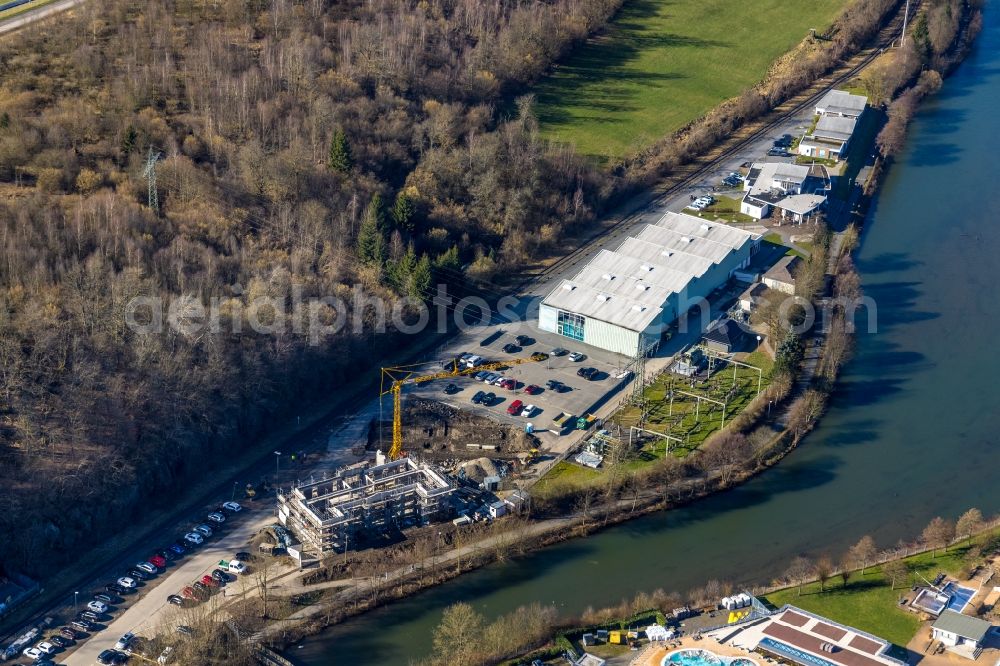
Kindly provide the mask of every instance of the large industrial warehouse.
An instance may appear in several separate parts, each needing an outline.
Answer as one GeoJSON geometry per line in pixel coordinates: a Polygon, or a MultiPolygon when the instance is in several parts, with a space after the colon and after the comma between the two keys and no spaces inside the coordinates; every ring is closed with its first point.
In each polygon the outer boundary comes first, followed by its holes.
{"type": "Polygon", "coordinates": [[[601,250],[571,279],[562,280],[540,305],[539,328],[603,349],[630,356],[652,349],[665,327],[729,280],[734,272],[747,266],[759,247],[760,236],[727,225],[707,221],[685,214],[667,212],[657,223],[646,225],[637,233],[623,242],[617,250],[601,250]]]}

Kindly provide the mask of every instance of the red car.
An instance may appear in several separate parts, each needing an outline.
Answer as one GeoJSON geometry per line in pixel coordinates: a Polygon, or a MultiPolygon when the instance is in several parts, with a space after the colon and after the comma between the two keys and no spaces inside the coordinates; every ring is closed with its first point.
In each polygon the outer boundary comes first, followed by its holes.
{"type": "Polygon", "coordinates": [[[541,392],[542,389],[536,385],[529,385],[525,387],[524,392],[529,395],[535,395],[541,392]]]}
{"type": "Polygon", "coordinates": [[[154,555],[148,559],[148,562],[158,568],[165,568],[166,564],[166,559],[159,555],[154,555]]]}
{"type": "Polygon", "coordinates": [[[181,595],[185,598],[194,600],[197,598],[196,593],[193,587],[187,586],[189,587],[184,587],[181,591],[181,595]]]}
{"type": "Polygon", "coordinates": [[[510,390],[514,390],[516,387],[516,381],[512,379],[505,379],[500,382],[499,386],[504,389],[510,390]]]}
{"type": "Polygon", "coordinates": [[[210,587],[217,586],[219,585],[218,581],[217,581],[209,575],[205,575],[200,579],[203,584],[210,587]]]}
{"type": "Polygon", "coordinates": [[[510,415],[519,415],[524,405],[521,400],[515,400],[507,407],[507,413],[510,415]]]}

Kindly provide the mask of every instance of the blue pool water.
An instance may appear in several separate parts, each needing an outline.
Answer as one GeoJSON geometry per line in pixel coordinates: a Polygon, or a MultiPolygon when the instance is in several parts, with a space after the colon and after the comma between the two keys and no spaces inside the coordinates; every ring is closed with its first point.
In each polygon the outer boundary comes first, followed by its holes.
{"type": "Polygon", "coordinates": [[[755,661],[744,658],[732,658],[722,657],[706,650],[689,649],[675,652],[664,658],[662,666],[757,666],[755,661]]]}
{"type": "Polygon", "coordinates": [[[951,598],[946,608],[960,613],[975,593],[974,589],[959,586],[953,583],[948,583],[942,591],[946,594],[950,594],[951,598]]]}

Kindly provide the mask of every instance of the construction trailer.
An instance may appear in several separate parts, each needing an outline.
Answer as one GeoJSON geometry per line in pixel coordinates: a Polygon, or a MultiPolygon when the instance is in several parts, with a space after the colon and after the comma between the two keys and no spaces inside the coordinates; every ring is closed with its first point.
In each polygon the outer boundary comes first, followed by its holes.
{"type": "Polygon", "coordinates": [[[342,552],[366,535],[378,535],[388,530],[426,524],[450,518],[453,512],[452,497],[455,487],[445,475],[429,465],[405,457],[394,461],[360,464],[339,470],[331,476],[298,485],[288,490],[278,489],[278,515],[280,522],[295,534],[307,549],[322,556],[332,552],[342,552]]]}

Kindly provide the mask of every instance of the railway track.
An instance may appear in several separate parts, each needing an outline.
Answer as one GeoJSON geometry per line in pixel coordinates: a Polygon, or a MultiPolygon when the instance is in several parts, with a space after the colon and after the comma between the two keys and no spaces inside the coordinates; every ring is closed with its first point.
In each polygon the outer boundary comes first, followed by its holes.
{"type": "MultiPolygon", "coordinates": [[[[538,272],[527,276],[514,287],[518,291],[523,291],[578,263],[594,250],[595,246],[616,232],[637,222],[648,209],[661,205],[719,167],[735,153],[751,145],[820,99],[828,90],[852,79],[876,58],[898,38],[902,30],[905,3],[901,3],[893,18],[881,29],[875,39],[875,44],[855,55],[837,70],[816,80],[809,88],[775,108],[761,121],[744,126],[743,131],[714,149],[706,156],[689,164],[684,170],[668,180],[668,184],[653,198],[635,206],[617,221],[587,238],[579,247],[538,272]]],[[[919,10],[920,2],[911,2],[910,14],[914,15],[919,10]]]]}

